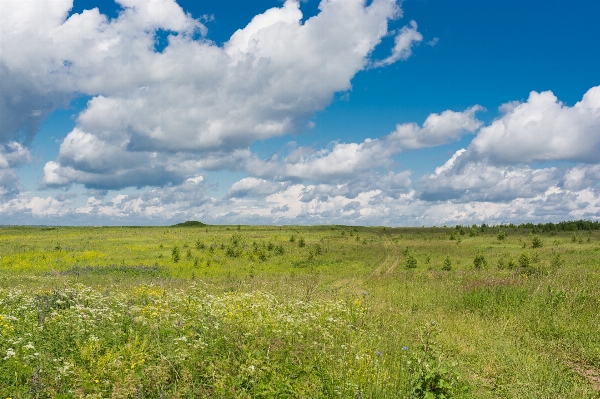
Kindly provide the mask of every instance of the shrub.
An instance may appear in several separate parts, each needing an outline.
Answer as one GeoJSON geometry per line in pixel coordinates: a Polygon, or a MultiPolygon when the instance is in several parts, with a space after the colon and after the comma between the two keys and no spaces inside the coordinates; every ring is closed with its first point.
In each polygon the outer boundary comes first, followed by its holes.
{"type": "Polygon", "coordinates": [[[543,245],[542,241],[539,236],[535,235],[532,238],[532,248],[541,248],[543,245]]]}
{"type": "Polygon", "coordinates": [[[417,266],[417,260],[413,255],[409,253],[410,254],[406,255],[405,262],[406,268],[410,269],[412,268],[416,268],[417,266]]]}
{"type": "Polygon", "coordinates": [[[500,257],[498,260],[497,264],[497,268],[500,270],[501,270],[505,269],[508,265],[505,257],[500,257]]]}
{"type": "Polygon", "coordinates": [[[466,391],[466,387],[461,382],[454,370],[457,365],[456,363],[448,364],[443,358],[435,338],[437,334],[437,325],[434,321],[426,325],[421,332],[421,344],[419,350],[412,357],[409,363],[409,367],[412,375],[411,383],[412,389],[412,398],[440,399],[447,398],[458,397],[466,391]]]}
{"type": "Polygon", "coordinates": [[[559,253],[556,253],[552,258],[550,263],[553,268],[558,268],[564,265],[565,262],[564,261],[559,253]]]}
{"type": "Polygon", "coordinates": [[[176,264],[180,259],[180,250],[178,246],[175,246],[172,250],[172,259],[176,264]]]}
{"type": "Polygon", "coordinates": [[[442,270],[446,271],[450,271],[452,268],[451,261],[448,255],[443,262],[442,270]]]}
{"type": "Polygon", "coordinates": [[[320,244],[315,244],[314,247],[314,251],[315,255],[321,255],[322,253],[322,248],[320,244]]]}
{"type": "Polygon", "coordinates": [[[235,234],[231,236],[231,241],[234,246],[236,246],[241,243],[242,239],[242,236],[239,234],[235,234]]]}
{"type": "Polygon", "coordinates": [[[256,253],[257,257],[262,261],[266,261],[268,258],[266,252],[265,253],[264,249],[261,248],[256,251],[256,253]]]}
{"type": "Polygon", "coordinates": [[[528,252],[524,251],[519,255],[519,256],[517,259],[519,266],[524,267],[529,267],[531,264],[531,258],[528,252]]]}
{"type": "Polygon", "coordinates": [[[204,250],[206,246],[205,245],[201,240],[197,240],[195,244],[196,248],[199,250],[204,250]]]}
{"type": "Polygon", "coordinates": [[[507,237],[507,233],[503,230],[502,230],[498,233],[497,238],[500,241],[504,241],[507,237]]]}
{"type": "Polygon", "coordinates": [[[241,256],[242,252],[242,250],[241,249],[230,246],[229,245],[226,249],[226,256],[234,258],[241,256]]]}
{"type": "Polygon", "coordinates": [[[473,262],[475,269],[480,269],[487,266],[487,262],[485,258],[482,254],[479,254],[475,256],[473,262]]]}
{"type": "Polygon", "coordinates": [[[298,244],[299,247],[304,247],[306,245],[305,241],[303,237],[300,237],[298,244]]]}
{"type": "Polygon", "coordinates": [[[285,251],[284,252],[284,248],[282,244],[280,244],[274,248],[274,251],[276,255],[283,255],[285,251]]]}

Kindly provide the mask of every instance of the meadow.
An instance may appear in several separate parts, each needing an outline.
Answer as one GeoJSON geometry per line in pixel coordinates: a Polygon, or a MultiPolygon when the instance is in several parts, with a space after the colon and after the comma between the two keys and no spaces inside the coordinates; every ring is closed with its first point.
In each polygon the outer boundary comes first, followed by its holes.
{"type": "Polygon", "coordinates": [[[197,224],[166,227],[0,227],[0,398],[533,398],[600,398],[600,231],[597,224],[579,222],[554,225],[521,225],[408,228],[336,226],[209,226],[197,224]]]}

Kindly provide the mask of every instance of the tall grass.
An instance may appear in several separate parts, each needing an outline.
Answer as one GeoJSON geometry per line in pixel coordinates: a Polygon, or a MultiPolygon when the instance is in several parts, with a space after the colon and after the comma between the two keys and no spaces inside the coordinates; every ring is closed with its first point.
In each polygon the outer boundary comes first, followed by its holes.
{"type": "Polygon", "coordinates": [[[227,398],[331,398],[467,397],[484,398],[594,398],[600,393],[600,276],[599,272],[600,236],[597,231],[569,232],[533,231],[533,227],[509,227],[433,228],[394,229],[336,226],[298,227],[203,226],[176,228],[0,228],[0,393],[1,397],[126,398],[208,397],[227,398]],[[175,262],[174,247],[180,255],[175,262]]]}

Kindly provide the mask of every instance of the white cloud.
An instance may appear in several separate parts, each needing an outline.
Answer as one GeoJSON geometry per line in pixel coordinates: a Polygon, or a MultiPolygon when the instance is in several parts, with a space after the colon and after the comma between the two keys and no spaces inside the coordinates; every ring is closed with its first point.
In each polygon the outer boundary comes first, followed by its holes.
{"type": "Polygon", "coordinates": [[[484,110],[481,106],[475,105],[462,112],[458,112],[447,110],[439,114],[430,114],[421,127],[414,123],[398,124],[395,131],[388,136],[388,140],[405,149],[413,149],[425,147],[431,147],[445,144],[450,141],[458,140],[466,132],[473,133],[484,124],[475,117],[476,112],[484,110]]]}
{"type": "Polygon", "coordinates": [[[507,202],[518,199],[533,198],[554,188],[573,192],[595,187],[600,180],[600,165],[588,165],[582,164],[572,167],[559,166],[536,168],[527,165],[515,166],[494,165],[486,161],[474,161],[467,158],[468,154],[467,150],[461,149],[454,154],[443,166],[436,168],[434,174],[423,176],[420,183],[419,198],[429,201],[444,201],[448,200],[465,203],[473,201],[507,202]]]}
{"type": "MultiPolygon", "coordinates": [[[[501,167],[488,164],[484,162],[467,162],[456,167],[446,167],[438,168],[435,174],[426,176],[421,179],[419,198],[430,201],[440,201],[453,200],[459,202],[484,201],[498,202],[509,201],[519,198],[531,198],[547,190],[560,184],[563,179],[562,172],[555,167],[535,169],[528,167],[501,167]]],[[[456,162],[452,158],[449,162],[456,162]]]]}
{"type": "Polygon", "coordinates": [[[600,180],[600,168],[597,164],[600,160],[600,85],[590,89],[577,104],[571,107],[564,105],[549,91],[540,93],[532,92],[525,103],[511,101],[499,107],[503,115],[487,126],[481,128],[467,149],[458,150],[444,165],[437,168],[434,174],[422,177],[419,198],[434,201],[451,199],[458,202],[483,201],[510,201],[518,199],[533,198],[555,187],[576,191],[594,187],[600,180]],[[585,163],[569,167],[563,164],[547,167],[533,167],[526,164],[538,161],[572,161],[585,163]]]}
{"type": "Polygon", "coordinates": [[[600,219],[600,192],[596,189],[588,188],[573,190],[554,185],[541,190],[531,197],[519,197],[500,202],[482,198],[467,202],[459,200],[437,201],[426,201],[418,198],[415,191],[411,190],[395,195],[367,186],[354,192],[343,185],[316,185],[295,184],[281,185],[280,190],[269,195],[232,197],[224,200],[217,200],[206,193],[209,187],[201,176],[194,176],[178,186],[168,186],[151,190],[144,194],[117,194],[94,197],[79,196],[66,198],[38,197],[21,194],[0,204],[0,216],[4,223],[35,224],[141,224],[167,224],[188,220],[201,220],[208,223],[253,224],[314,224],[335,223],[342,224],[403,226],[482,223],[495,223],[515,221],[552,221],[583,218],[600,219]]]}
{"type": "Polygon", "coordinates": [[[3,122],[0,126],[0,140],[10,140],[18,134],[25,134],[30,141],[43,118],[57,107],[66,105],[71,97],[81,94],[118,93],[136,86],[156,74],[157,55],[151,51],[154,41],[155,29],[169,29],[187,37],[195,31],[203,31],[203,25],[186,15],[173,0],[129,1],[120,2],[125,8],[118,18],[110,21],[95,8],[66,18],[72,6],[72,0],[59,0],[42,2],[7,0],[0,2],[0,115],[3,122]]]}
{"type": "Polygon", "coordinates": [[[383,60],[374,62],[372,66],[377,67],[387,66],[401,60],[407,60],[412,54],[412,47],[419,44],[423,39],[422,34],[417,31],[417,24],[413,19],[408,26],[404,26],[396,36],[395,39],[395,44],[392,50],[392,54],[383,60]]]}
{"type": "Polygon", "coordinates": [[[434,46],[439,42],[439,38],[438,37],[434,37],[434,38],[426,43],[428,45],[433,47],[434,46]]]}
{"type": "Polygon", "coordinates": [[[301,147],[289,154],[281,168],[276,168],[280,179],[294,179],[309,180],[315,182],[325,182],[346,181],[357,174],[368,171],[379,166],[383,163],[390,161],[384,156],[379,156],[382,150],[381,141],[367,139],[361,143],[335,143],[332,148],[319,150],[301,147]]]}
{"type": "Polygon", "coordinates": [[[579,165],[570,169],[565,173],[564,180],[564,188],[571,190],[584,190],[582,189],[593,187],[600,182],[600,165],[579,165]]]}
{"type": "Polygon", "coordinates": [[[510,102],[500,107],[505,114],[480,130],[468,149],[469,157],[473,159],[487,159],[491,162],[498,164],[527,163],[537,161],[557,161],[600,162],[600,85],[587,90],[581,101],[570,107],[560,102],[552,92],[532,92],[525,103],[510,102]]]}
{"type": "Polygon", "coordinates": [[[262,179],[258,179],[253,177],[246,177],[233,184],[228,191],[227,196],[228,198],[251,197],[264,197],[272,194],[276,192],[280,191],[285,187],[281,184],[262,179]]]}
{"type": "Polygon", "coordinates": [[[0,198],[6,198],[16,195],[21,189],[17,176],[14,171],[14,169],[29,162],[31,157],[29,151],[22,144],[15,142],[11,142],[4,145],[0,145],[0,198]]]}
{"type": "MultiPolygon", "coordinates": [[[[77,120],[77,126],[64,141],[57,159],[45,169],[52,173],[44,178],[45,185],[81,183],[89,187],[121,187],[179,183],[189,172],[160,160],[163,155],[197,162],[247,147],[254,141],[301,131],[315,112],[327,106],[335,93],[350,89],[353,76],[368,65],[371,52],[387,33],[388,20],[399,15],[400,9],[394,0],[376,0],[367,6],[361,0],[323,1],[319,14],[303,22],[298,2],[291,0],[256,17],[244,28],[237,31],[223,47],[202,39],[194,40],[193,32],[206,32],[206,27],[186,13],[172,0],[133,1],[123,0],[118,3],[125,8],[116,19],[109,20],[96,9],[67,17],[71,1],[58,1],[36,8],[37,2],[2,2],[3,36],[0,69],[7,77],[3,81],[19,82],[21,76],[37,76],[33,82],[27,81],[30,93],[18,110],[10,107],[8,97],[0,104],[3,113],[23,115],[4,127],[1,138],[11,137],[30,122],[32,132],[38,121],[59,105],[56,98],[63,104],[78,92],[94,96],[77,120]],[[154,35],[159,28],[179,33],[170,36],[168,45],[160,54],[154,51],[154,35]],[[153,180],[144,172],[152,168],[160,177],[153,180]],[[40,104],[35,98],[49,98],[40,104]]],[[[23,84],[8,88],[11,96],[27,87],[23,84]]],[[[414,26],[399,35],[409,35],[414,26]]],[[[409,55],[402,50],[400,59],[409,55]]]]}
{"type": "Polygon", "coordinates": [[[464,133],[476,131],[482,123],[473,115],[483,108],[479,106],[473,106],[462,112],[445,111],[440,114],[430,114],[421,127],[415,123],[397,125],[395,131],[379,139],[366,139],[360,143],[346,143],[332,142],[327,148],[319,149],[308,147],[294,148],[285,158],[274,157],[267,161],[260,160],[248,153],[243,165],[247,171],[256,176],[281,181],[293,180],[321,184],[344,184],[348,187],[363,187],[367,186],[389,192],[404,192],[410,184],[410,170],[395,174],[393,178],[375,171],[393,169],[394,165],[393,157],[408,149],[437,146],[460,138],[464,133]]]}

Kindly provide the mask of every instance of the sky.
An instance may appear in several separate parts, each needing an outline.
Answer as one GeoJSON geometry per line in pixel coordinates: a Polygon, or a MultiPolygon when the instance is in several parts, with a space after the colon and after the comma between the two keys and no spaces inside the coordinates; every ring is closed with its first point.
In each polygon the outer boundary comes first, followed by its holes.
{"type": "Polygon", "coordinates": [[[222,0],[218,1],[174,0],[4,0],[0,2],[0,225],[166,225],[194,219],[210,224],[303,225],[331,224],[403,226],[556,222],[577,219],[600,220],[600,30],[598,1],[484,0],[306,0],[222,0]]]}

